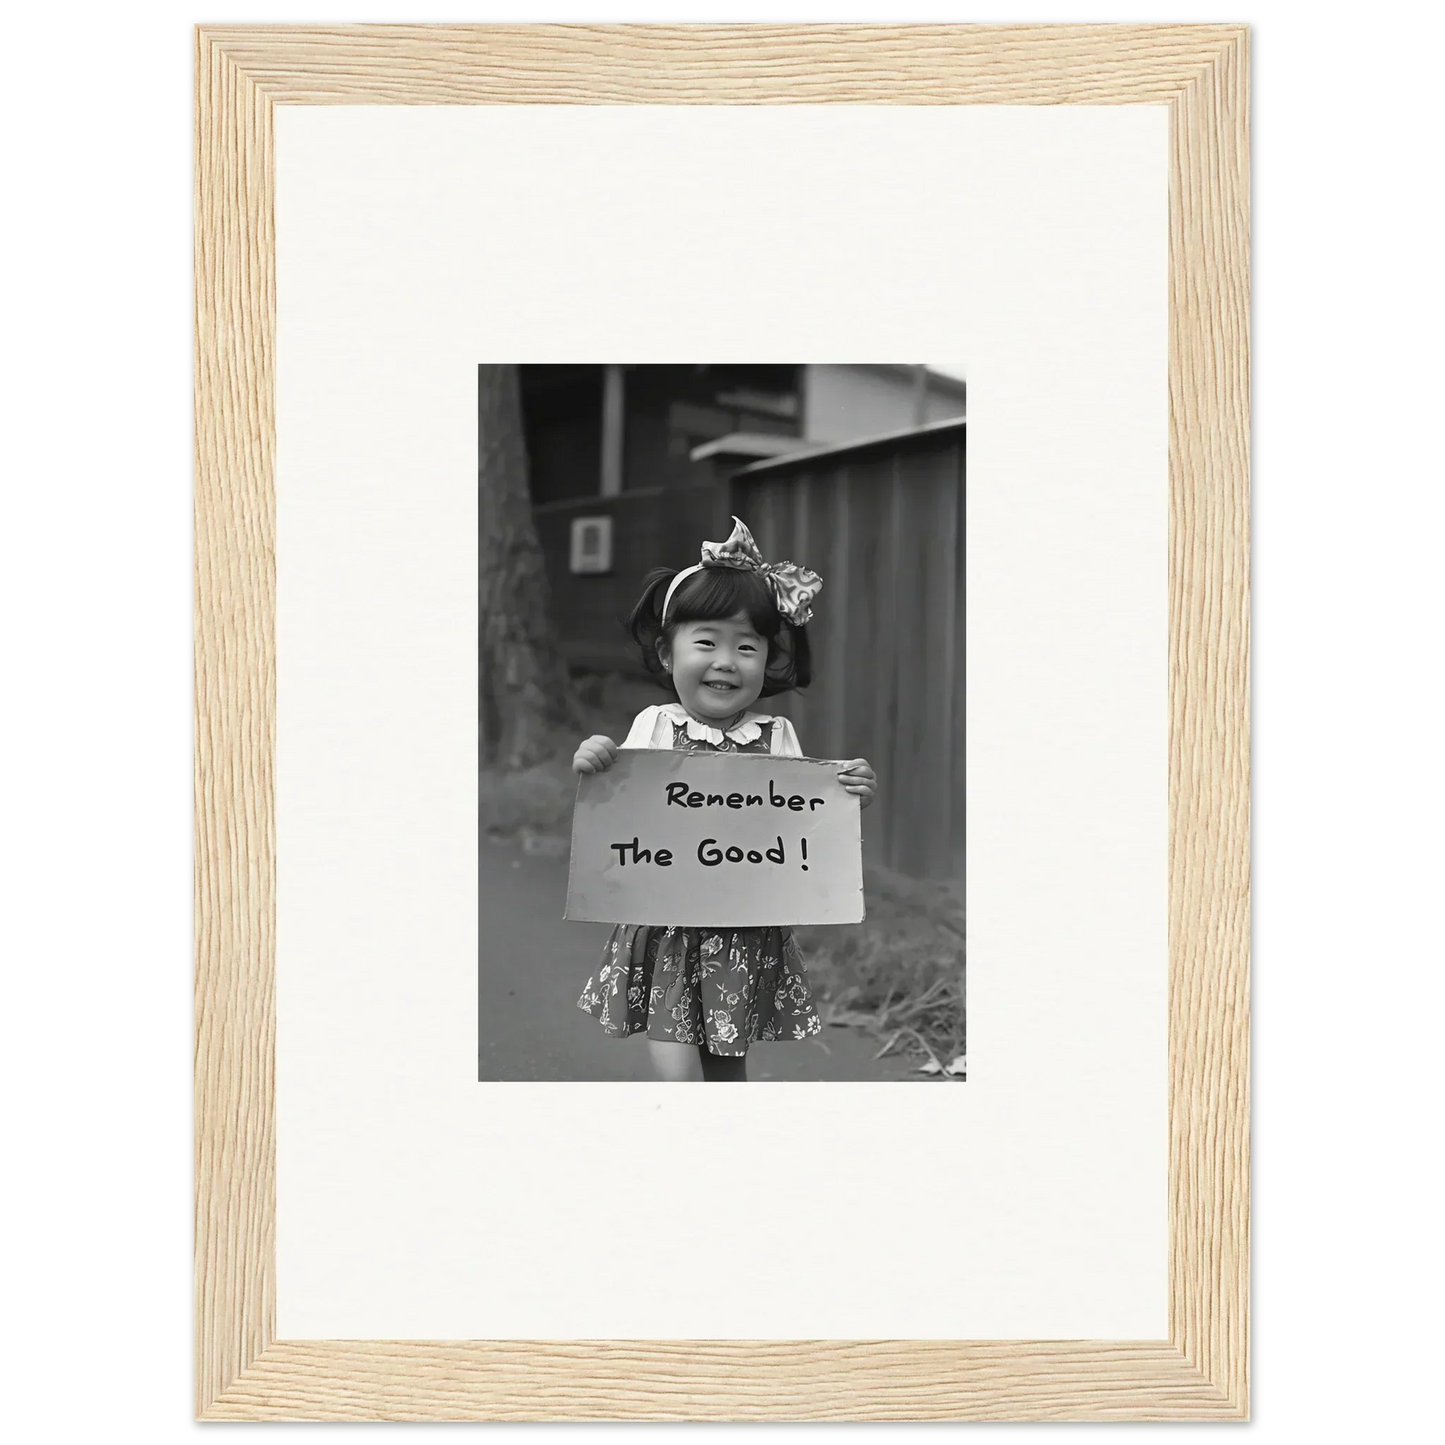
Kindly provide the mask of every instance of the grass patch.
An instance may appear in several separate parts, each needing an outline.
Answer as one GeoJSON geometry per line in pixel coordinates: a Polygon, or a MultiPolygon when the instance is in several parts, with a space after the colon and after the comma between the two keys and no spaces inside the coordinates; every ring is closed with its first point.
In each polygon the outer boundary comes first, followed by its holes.
{"type": "Polygon", "coordinates": [[[939,1077],[964,1078],[963,1065],[954,1063],[966,1056],[965,924],[961,887],[945,883],[910,879],[876,866],[865,868],[866,919],[862,924],[795,929],[825,1024],[862,1026],[880,1041],[879,1057],[902,1053],[939,1077]]]}
{"type": "Polygon", "coordinates": [[[621,744],[636,714],[646,707],[667,699],[660,689],[648,680],[609,675],[588,675],[573,681],[584,713],[584,733],[557,737],[555,753],[543,762],[517,773],[483,769],[479,781],[479,818],[482,835],[499,842],[531,835],[570,837],[577,778],[571,771],[571,759],[584,736],[603,734],[621,744]]]}
{"type": "Polygon", "coordinates": [[[480,780],[479,816],[482,833],[492,840],[511,840],[528,829],[540,834],[570,834],[572,809],[576,791],[576,779],[569,768],[572,754],[569,750],[565,756],[557,756],[531,768],[513,773],[483,770],[480,780]]]}

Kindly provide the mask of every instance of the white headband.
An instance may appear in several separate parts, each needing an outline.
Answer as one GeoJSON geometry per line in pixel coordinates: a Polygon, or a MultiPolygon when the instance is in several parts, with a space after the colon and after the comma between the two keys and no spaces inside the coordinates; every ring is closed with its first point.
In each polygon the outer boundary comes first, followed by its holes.
{"type": "Polygon", "coordinates": [[[702,570],[702,563],[690,566],[678,572],[671,581],[666,593],[662,611],[662,621],[665,626],[669,608],[674,594],[680,583],[690,576],[702,570]]]}

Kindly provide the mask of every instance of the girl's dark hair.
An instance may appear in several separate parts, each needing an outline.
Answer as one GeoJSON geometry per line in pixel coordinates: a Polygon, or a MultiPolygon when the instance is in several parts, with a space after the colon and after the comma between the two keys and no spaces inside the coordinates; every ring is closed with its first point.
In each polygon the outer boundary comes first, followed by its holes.
{"type": "Polygon", "coordinates": [[[781,617],[771,587],[755,572],[729,567],[704,567],[686,579],[674,593],[665,628],[660,617],[669,584],[677,574],[675,569],[660,568],[645,577],[643,591],[628,620],[629,631],[638,645],[645,669],[664,689],[677,696],[675,687],[658,654],[657,642],[664,637],[670,642],[677,624],[724,619],[745,612],[759,636],[768,642],[768,654],[761,696],[770,696],[807,687],[811,680],[811,651],[805,626],[795,626],[781,617]]]}

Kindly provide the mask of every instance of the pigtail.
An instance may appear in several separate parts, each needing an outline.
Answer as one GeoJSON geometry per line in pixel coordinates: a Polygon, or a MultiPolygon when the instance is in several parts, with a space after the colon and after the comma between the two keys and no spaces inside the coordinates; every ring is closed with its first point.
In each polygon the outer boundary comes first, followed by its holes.
{"type": "Polygon", "coordinates": [[[782,693],[806,688],[812,681],[811,645],[805,625],[795,625],[784,621],[772,646],[761,696],[772,696],[782,693]]]}
{"type": "Polygon", "coordinates": [[[643,590],[628,619],[628,631],[638,646],[643,667],[652,678],[675,696],[675,688],[658,655],[658,643],[664,632],[662,609],[668,586],[677,574],[677,569],[657,568],[648,573],[644,579],[643,590]]]}

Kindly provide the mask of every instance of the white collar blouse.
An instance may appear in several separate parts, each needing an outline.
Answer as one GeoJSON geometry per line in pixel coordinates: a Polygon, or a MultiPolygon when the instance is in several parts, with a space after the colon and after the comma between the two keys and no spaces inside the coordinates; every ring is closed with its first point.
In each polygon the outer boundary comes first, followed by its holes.
{"type": "Polygon", "coordinates": [[[684,725],[690,738],[696,741],[705,741],[715,747],[722,745],[725,737],[740,746],[755,742],[766,725],[772,727],[771,753],[778,756],[799,757],[804,756],[795,731],[789,719],[748,711],[741,720],[726,731],[701,722],[691,716],[679,703],[651,706],[639,713],[622,745],[626,748],[667,748],[672,742],[672,724],[684,725]]]}

